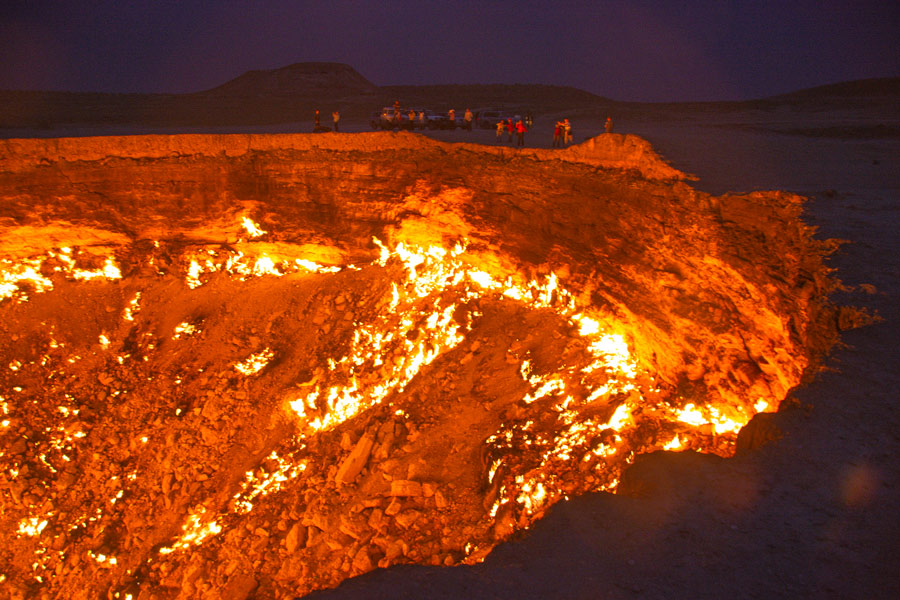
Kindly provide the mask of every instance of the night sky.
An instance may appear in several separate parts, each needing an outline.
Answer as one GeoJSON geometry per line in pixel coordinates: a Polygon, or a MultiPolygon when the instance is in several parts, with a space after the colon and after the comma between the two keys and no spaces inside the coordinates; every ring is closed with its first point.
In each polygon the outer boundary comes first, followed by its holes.
{"type": "Polygon", "coordinates": [[[854,79],[900,76],[900,1],[783,0],[767,2],[729,0],[541,2],[522,0],[467,2],[433,2],[428,0],[299,2],[253,0],[0,0],[0,89],[181,93],[212,88],[249,70],[278,68],[301,61],[346,62],[376,85],[470,83],[536,83],[568,85],[621,101],[733,100],[755,98],[854,79]]]}

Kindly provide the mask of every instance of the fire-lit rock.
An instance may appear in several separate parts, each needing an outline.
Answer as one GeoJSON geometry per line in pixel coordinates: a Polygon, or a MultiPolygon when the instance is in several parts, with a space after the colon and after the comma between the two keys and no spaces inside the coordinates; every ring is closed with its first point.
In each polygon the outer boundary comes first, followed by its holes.
{"type": "Polygon", "coordinates": [[[496,544],[535,521],[559,498],[591,490],[616,490],[622,473],[642,452],[686,450],[731,456],[739,430],[761,411],[774,411],[835,341],[836,312],[825,299],[835,284],[821,260],[833,247],[814,239],[800,218],[803,199],[782,191],[713,197],[695,190],[640,138],[610,134],[561,151],[442,144],[412,135],[383,133],[325,137],[296,135],[156,136],[0,141],[0,476],[2,581],[29,597],[92,598],[290,598],[373,569],[408,562],[441,565],[480,561],[496,544]]]}

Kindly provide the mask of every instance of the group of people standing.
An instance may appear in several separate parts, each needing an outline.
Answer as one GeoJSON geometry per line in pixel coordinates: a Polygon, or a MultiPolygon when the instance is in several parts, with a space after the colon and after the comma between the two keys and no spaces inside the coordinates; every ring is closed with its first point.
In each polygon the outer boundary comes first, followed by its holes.
{"type": "MultiPolygon", "coordinates": [[[[557,121],[555,124],[553,140],[553,147],[561,147],[564,145],[568,145],[572,140],[572,127],[568,118],[566,118],[561,121],[557,121]]],[[[607,117],[604,127],[605,133],[612,133],[613,123],[611,117],[607,117]]]]}
{"type": "MultiPolygon", "coordinates": [[[[508,143],[512,143],[514,132],[516,136],[516,147],[524,147],[524,135],[533,124],[530,113],[526,119],[527,125],[520,118],[514,123],[512,117],[499,121],[496,126],[496,136],[498,143],[500,142],[505,131],[508,137],[508,143]]],[[[572,140],[572,126],[568,117],[560,121],[556,121],[553,136],[553,147],[561,147],[570,144],[572,140]]],[[[408,118],[410,123],[414,122],[417,116],[424,127],[425,115],[424,110],[418,114],[410,108],[408,118]]],[[[470,131],[472,127],[473,113],[467,108],[465,112],[463,127],[470,131]]],[[[314,133],[329,129],[321,127],[319,110],[315,110],[314,123],[314,133]]],[[[332,114],[333,131],[339,132],[340,113],[336,109],[332,114]]],[[[607,117],[604,127],[605,133],[611,133],[613,125],[611,117],[607,117]]],[[[455,124],[455,111],[451,108],[448,112],[449,121],[455,124]]],[[[394,107],[395,117],[399,122],[400,114],[399,101],[394,107]]]]}
{"type": "Polygon", "coordinates": [[[508,142],[512,143],[514,132],[516,135],[516,145],[519,147],[524,147],[524,135],[527,131],[527,128],[520,118],[514,124],[512,118],[507,118],[509,119],[498,121],[496,128],[496,136],[499,143],[505,130],[508,135],[508,142]]]}
{"type": "MultiPolygon", "coordinates": [[[[508,142],[511,143],[515,132],[517,138],[517,146],[524,146],[524,135],[531,126],[531,121],[529,117],[527,126],[523,123],[521,119],[514,123],[512,117],[498,122],[496,128],[496,137],[498,142],[500,142],[505,131],[508,136],[508,142]]],[[[573,141],[572,125],[568,117],[564,119],[556,122],[554,127],[553,140],[553,147],[561,147],[566,146],[573,141]]],[[[612,121],[611,117],[607,117],[604,127],[606,133],[612,133],[612,121]]]]}
{"type": "Polygon", "coordinates": [[[568,117],[563,120],[555,123],[553,139],[553,147],[562,147],[563,144],[568,145],[572,139],[572,127],[568,117]]]}

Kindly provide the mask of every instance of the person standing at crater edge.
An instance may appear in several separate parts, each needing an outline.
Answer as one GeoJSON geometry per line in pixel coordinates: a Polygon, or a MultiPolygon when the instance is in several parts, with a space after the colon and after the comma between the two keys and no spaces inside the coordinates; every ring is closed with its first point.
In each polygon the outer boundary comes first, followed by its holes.
{"type": "Polygon", "coordinates": [[[606,133],[610,133],[612,132],[613,124],[611,117],[608,116],[605,123],[605,131],[606,133]]]}
{"type": "Polygon", "coordinates": [[[334,131],[339,133],[339,124],[340,116],[339,111],[335,110],[332,114],[334,131]]]}

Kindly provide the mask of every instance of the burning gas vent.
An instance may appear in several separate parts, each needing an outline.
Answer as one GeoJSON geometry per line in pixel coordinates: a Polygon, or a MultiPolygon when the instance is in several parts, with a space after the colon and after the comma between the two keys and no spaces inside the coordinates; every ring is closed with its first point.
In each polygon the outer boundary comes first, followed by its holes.
{"type": "MultiPolygon", "coordinates": [[[[740,428],[757,412],[773,410],[834,340],[825,296],[832,284],[820,259],[826,250],[799,221],[800,198],[780,193],[710,198],[676,182],[649,179],[620,169],[636,140],[612,135],[596,155],[463,149],[401,136],[359,135],[359,147],[312,148],[303,136],[255,138],[240,152],[234,138],[91,139],[62,155],[45,141],[7,153],[3,167],[0,257],[0,430],[4,583],[26,595],[43,591],[70,598],[219,597],[289,598],[375,568],[406,562],[450,565],[481,560],[496,544],[529,525],[562,496],[616,488],[620,475],[640,452],[689,449],[729,456],[740,428]]],[[[650,174],[661,165],[646,147],[633,168],[650,174]]]]}

